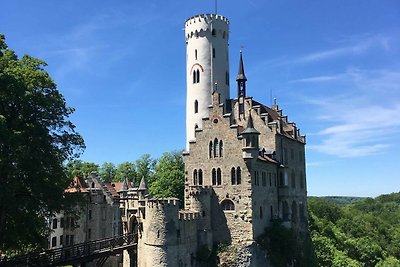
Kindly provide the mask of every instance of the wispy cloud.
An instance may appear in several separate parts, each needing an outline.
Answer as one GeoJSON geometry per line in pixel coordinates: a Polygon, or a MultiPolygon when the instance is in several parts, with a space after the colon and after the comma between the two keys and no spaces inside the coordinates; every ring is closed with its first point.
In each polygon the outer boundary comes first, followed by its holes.
{"type": "Polygon", "coordinates": [[[340,47],[314,52],[304,55],[297,57],[285,63],[306,63],[320,61],[340,57],[350,55],[357,55],[362,54],[372,48],[376,47],[380,48],[384,50],[389,50],[390,46],[389,42],[390,38],[386,36],[382,35],[374,35],[370,36],[361,36],[357,39],[351,38],[352,40],[340,47]]]}
{"type": "Polygon", "coordinates": [[[317,115],[313,117],[318,120],[322,127],[315,133],[314,140],[320,140],[308,148],[324,153],[341,157],[354,157],[365,156],[384,152],[398,140],[397,136],[400,132],[400,69],[365,70],[359,69],[349,69],[345,72],[329,76],[316,76],[290,81],[294,83],[308,83],[313,86],[319,87],[318,83],[322,83],[329,88],[336,88],[330,98],[324,97],[309,97],[304,101],[317,108],[317,115]],[[342,86],[346,90],[339,90],[342,86]]]}

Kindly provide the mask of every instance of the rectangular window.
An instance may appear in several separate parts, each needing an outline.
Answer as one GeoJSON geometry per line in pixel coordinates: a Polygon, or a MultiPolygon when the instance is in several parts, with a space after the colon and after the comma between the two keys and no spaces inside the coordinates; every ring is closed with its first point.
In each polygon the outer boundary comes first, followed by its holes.
{"type": "Polygon", "coordinates": [[[52,242],[51,246],[54,247],[56,246],[57,242],[57,241],[56,237],[52,237],[52,241],[51,244],[52,242]]]}
{"type": "Polygon", "coordinates": [[[268,174],[269,184],[271,188],[272,186],[272,174],[270,171],[268,174]]]}
{"type": "Polygon", "coordinates": [[[105,207],[102,207],[101,210],[101,214],[102,220],[106,220],[106,211],[105,207]]]}
{"type": "Polygon", "coordinates": [[[92,210],[89,210],[88,213],[89,220],[93,219],[92,218],[92,210]]]}
{"type": "Polygon", "coordinates": [[[69,235],[66,235],[65,240],[66,245],[68,246],[69,244],[69,240],[70,242],[69,237],[69,235]]]}
{"type": "Polygon", "coordinates": [[[215,49],[214,47],[212,51],[214,52],[212,52],[213,56],[214,59],[215,57],[215,53],[216,55],[215,50],[215,49]]]}
{"type": "Polygon", "coordinates": [[[52,225],[52,229],[56,229],[57,227],[57,219],[55,219],[57,218],[53,219],[52,225]]]}
{"type": "Polygon", "coordinates": [[[60,246],[63,245],[63,235],[60,235],[59,242],[60,246]]]}
{"type": "Polygon", "coordinates": [[[264,172],[262,172],[262,186],[265,187],[266,185],[266,173],[264,172]]]}
{"type": "Polygon", "coordinates": [[[88,232],[88,239],[91,239],[91,229],[89,227],[88,232]]]}
{"type": "Polygon", "coordinates": [[[60,221],[60,228],[63,228],[64,226],[64,218],[61,218],[60,221]]]}
{"type": "Polygon", "coordinates": [[[70,244],[73,245],[74,243],[74,235],[70,235],[70,244]]]}

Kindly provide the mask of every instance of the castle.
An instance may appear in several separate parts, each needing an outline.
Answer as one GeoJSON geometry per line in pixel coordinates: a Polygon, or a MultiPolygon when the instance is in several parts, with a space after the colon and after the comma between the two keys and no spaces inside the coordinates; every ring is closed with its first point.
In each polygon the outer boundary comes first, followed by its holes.
{"type": "Polygon", "coordinates": [[[197,256],[200,249],[205,248],[211,249],[214,243],[223,243],[232,244],[240,248],[251,245],[254,241],[274,219],[280,218],[287,227],[303,230],[307,228],[305,153],[305,136],[301,135],[295,123],[289,121],[275,102],[271,107],[264,105],[247,95],[246,80],[242,52],[240,54],[237,78],[237,94],[234,99],[230,98],[228,45],[229,31],[229,22],[227,18],[214,14],[204,14],[188,18],[185,23],[185,33],[187,66],[186,70],[187,80],[186,127],[187,145],[183,156],[185,164],[185,189],[184,208],[180,209],[179,199],[152,199],[148,194],[145,180],[142,180],[138,188],[126,187],[119,191],[122,226],[123,233],[137,233],[137,251],[125,252],[123,258],[124,266],[150,267],[155,266],[199,266],[197,256]]]}
{"type": "MultiPolygon", "coordinates": [[[[69,190],[87,193],[89,201],[77,224],[79,228],[67,227],[73,220],[60,213],[50,223],[54,230],[49,239],[50,248],[128,233],[135,233],[138,249],[124,252],[121,259],[117,257],[109,260],[107,266],[119,265],[145,267],[162,266],[167,267],[187,267],[202,266],[199,260],[199,251],[211,250],[214,244],[220,243],[231,244],[240,249],[251,247],[254,242],[275,219],[281,219],[286,227],[302,231],[307,231],[307,198],[305,160],[305,139],[294,122],[290,122],[275,102],[270,108],[247,95],[245,70],[242,55],[240,51],[235,98],[230,98],[230,81],[228,52],[229,22],[227,18],[214,14],[205,14],[188,18],[185,23],[185,35],[187,59],[186,150],[182,153],[185,164],[185,180],[184,203],[177,199],[154,199],[148,193],[146,180],[142,179],[138,188],[128,182],[102,184],[94,174],[85,181],[75,177],[74,184],[69,190]]],[[[257,263],[250,252],[247,266],[268,266],[266,258],[257,263]]]]}

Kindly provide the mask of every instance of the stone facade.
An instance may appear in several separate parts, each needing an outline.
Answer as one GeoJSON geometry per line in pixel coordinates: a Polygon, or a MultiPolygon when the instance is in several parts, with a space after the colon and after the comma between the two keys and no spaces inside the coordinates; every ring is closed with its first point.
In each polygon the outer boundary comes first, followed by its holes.
{"type": "Polygon", "coordinates": [[[137,251],[124,252],[124,266],[148,267],[153,266],[202,266],[199,260],[199,251],[206,249],[211,250],[214,244],[221,243],[231,244],[239,248],[241,258],[238,262],[239,266],[270,266],[255,241],[275,219],[282,219],[285,226],[301,231],[307,231],[305,152],[305,136],[301,135],[295,123],[290,121],[276,103],[269,107],[258,102],[246,95],[246,76],[241,52],[237,80],[237,98],[229,99],[229,82],[225,81],[224,86],[219,87],[214,76],[229,78],[227,53],[228,49],[228,19],[217,15],[198,15],[187,20],[185,24],[185,36],[187,47],[187,149],[183,154],[185,165],[185,192],[183,209],[179,209],[179,199],[153,199],[147,193],[147,188],[144,179],[138,188],[131,188],[120,191],[123,232],[137,234],[137,251]],[[197,67],[202,79],[198,79],[197,67]]]}
{"type": "MultiPolygon", "coordinates": [[[[81,206],[77,207],[77,214],[73,215],[62,212],[49,220],[49,224],[51,231],[49,238],[49,248],[56,248],[67,247],[71,245],[105,238],[115,236],[119,236],[121,233],[120,226],[121,222],[120,217],[118,186],[115,190],[115,183],[104,184],[100,182],[96,174],[94,173],[85,179],[75,176],[73,184],[65,191],[72,194],[77,193],[82,194],[85,201],[81,206]]],[[[110,256],[103,266],[117,266],[121,261],[121,256],[110,256]]],[[[96,259],[92,262],[86,263],[86,266],[96,266],[96,259]]]]}

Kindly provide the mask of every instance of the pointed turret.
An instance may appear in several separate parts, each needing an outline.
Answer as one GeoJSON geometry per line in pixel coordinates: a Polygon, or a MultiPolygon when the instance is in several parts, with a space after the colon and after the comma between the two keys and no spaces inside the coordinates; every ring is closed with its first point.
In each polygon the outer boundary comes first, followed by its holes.
{"type": "Polygon", "coordinates": [[[244,153],[243,154],[243,158],[246,159],[252,159],[257,158],[258,153],[259,149],[259,138],[260,132],[257,131],[254,127],[254,123],[251,114],[251,109],[249,112],[249,116],[247,121],[247,125],[246,129],[242,132],[243,142],[243,147],[242,149],[244,153]]]}
{"type": "Polygon", "coordinates": [[[139,187],[138,189],[141,190],[147,190],[147,183],[144,177],[142,177],[140,182],[139,187]]]}
{"type": "Polygon", "coordinates": [[[237,78],[236,80],[238,84],[238,98],[242,96],[242,97],[246,97],[246,83],[247,79],[244,71],[244,67],[242,55],[242,51],[240,49],[240,55],[239,68],[237,78]]]}

